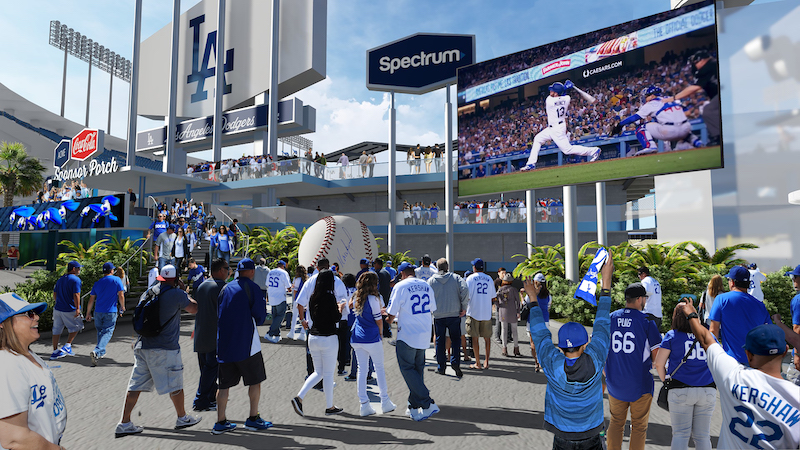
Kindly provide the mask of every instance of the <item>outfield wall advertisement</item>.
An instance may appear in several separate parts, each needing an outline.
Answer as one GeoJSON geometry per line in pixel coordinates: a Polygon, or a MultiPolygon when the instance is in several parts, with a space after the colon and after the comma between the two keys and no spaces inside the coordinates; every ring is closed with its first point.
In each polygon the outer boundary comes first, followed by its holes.
{"type": "Polygon", "coordinates": [[[458,70],[458,157],[459,195],[464,196],[594,182],[723,167],[721,142],[715,8],[710,0],[469,66],[458,70]],[[564,55],[562,49],[581,49],[564,55]],[[700,89],[686,88],[696,84],[700,89]]]}

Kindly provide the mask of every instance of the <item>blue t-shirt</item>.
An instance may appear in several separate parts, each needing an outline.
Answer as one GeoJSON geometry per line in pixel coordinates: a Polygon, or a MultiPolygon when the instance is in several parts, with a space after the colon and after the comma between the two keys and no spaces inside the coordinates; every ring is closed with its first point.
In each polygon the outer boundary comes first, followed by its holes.
{"type": "Polygon", "coordinates": [[[382,329],[375,322],[381,320],[380,301],[378,297],[373,296],[369,296],[367,301],[364,305],[361,314],[355,315],[355,322],[352,328],[351,343],[371,343],[380,342],[382,329]]]}
{"type": "Polygon", "coordinates": [[[218,233],[216,237],[218,249],[222,252],[230,252],[230,236],[226,234],[218,233]]]}
{"type": "Polygon", "coordinates": [[[797,294],[791,301],[790,305],[790,309],[792,318],[793,325],[800,325],[800,294],[797,294]]]}
{"type": "Polygon", "coordinates": [[[93,286],[90,295],[96,295],[95,313],[115,313],[119,310],[117,308],[118,302],[118,293],[125,290],[120,278],[113,275],[107,275],[99,279],[93,286]]]}
{"type": "Polygon", "coordinates": [[[74,312],[76,309],[74,299],[74,294],[80,294],[81,290],[81,280],[77,275],[71,274],[66,274],[57,280],[54,290],[56,296],[56,300],[54,308],[59,311],[66,312],[74,312]]]}
{"type": "Polygon", "coordinates": [[[635,309],[623,308],[611,313],[611,344],[606,363],[605,371],[607,388],[610,395],[619,400],[626,402],[634,402],[644,395],[653,394],[654,386],[654,381],[649,369],[652,367],[651,351],[659,347],[661,342],[661,336],[654,321],[648,320],[643,312],[635,309]]]}
{"type": "Polygon", "coordinates": [[[749,294],[735,290],[716,296],[712,308],[709,314],[709,320],[720,322],[720,339],[726,353],[735,358],[739,363],[749,367],[746,355],[743,347],[747,333],[758,325],[772,323],[764,303],[749,294]]]}
{"type": "Polygon", "coordinates": [[[188,276],[187,278],[188,282],[192,284],[193,292],[197,292],[199,286],[205,279],[205,275],[204,277],[205,270],[202,266],[198,264],[196,268],[192,269],[190,268],[188,272],[188,276]]]}
{"type": "Polygon", "coordinates": [[[165,232],[169,224],[165,221],[161,221],[159,222],[155,222],[151,224],[149,228],[153,230],[154,230],[153,235],[153,241],[157,240],[158,236],[164,232],[165,232]]]}
{"type": "Polygon", "coordinates": [[[549,305],[551,301],[551,297],[549,296],[542,298],[537,297],[538,304],[542,311],[544,322],[549,322],[549,305]]]}
{"type": "Polygon", "coordinates": [[[680,369],[671,377],[687,385],[697,387],[706,386],[710,384],[714,381],[706,361],[706,354],[700,343],[694,344],[695,338],[694,334],[671,330],[666,333],[661,343],[662,352],[665,349],[670,350],[670,354],[666,366],[666,373],[670,374],[680,365],[680,369]],[[689,348],[695,345],[685,363],[681,365],[681,361],[689,348]]]}

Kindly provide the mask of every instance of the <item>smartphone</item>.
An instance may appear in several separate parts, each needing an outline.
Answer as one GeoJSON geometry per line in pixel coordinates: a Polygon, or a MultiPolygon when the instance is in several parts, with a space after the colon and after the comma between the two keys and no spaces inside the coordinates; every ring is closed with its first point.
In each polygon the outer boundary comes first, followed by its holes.
{"type": "Polygon", "coordinates": [[[694,302],[692,303],[696,303],[697,299],[696,295],[692,294],[681,294],[680,296],[681,300],[679,301],[684,302],[686,301],[683,299],[688,298],[690,299],[694,302]]]}

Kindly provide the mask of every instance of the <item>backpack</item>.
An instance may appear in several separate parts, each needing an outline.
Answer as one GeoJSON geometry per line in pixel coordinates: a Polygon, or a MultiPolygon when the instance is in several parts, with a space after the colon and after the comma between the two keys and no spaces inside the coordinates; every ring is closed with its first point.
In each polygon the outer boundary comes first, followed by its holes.
{"type": "Polygon", "coordinates": [[[161,293],[160,285],[156,285],[146,291],[142,296],[134,311],[133,318],[133,327],[135,332],[143,337],[155,337],[159,335],[163,328],[160,318],[160,309],[159,296],[161,293]]]}

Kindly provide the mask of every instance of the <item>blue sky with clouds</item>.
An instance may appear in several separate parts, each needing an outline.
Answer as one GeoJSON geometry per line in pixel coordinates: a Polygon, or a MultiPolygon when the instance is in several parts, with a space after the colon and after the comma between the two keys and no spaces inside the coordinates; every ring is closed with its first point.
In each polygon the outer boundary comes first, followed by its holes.
{"type": "MultiPolygon", "coordinates": [[[[383,1],[365,0],[328,0],[327,79],[297,94],[298,98],[317,109],[317,132],[306,136],[314,141],[315,149],[328,152],[363,141],[386,141],[388,134],[387,115],[388,99],[385,93],[368,91],[365,87],[365,50],[416,32],[476,34],[478,57],[481,61],[670,9],[669,0],[564,0],[560,1],[528,0],[487,1],[483,0],[438,1],[408,0],[383,1]]],[[[0,29],[4,30],[6,44],[0,46],[0,82],[32,101],[54,112],[60,108],[63,53],[48,45],[49,22],[57,19],[128,58],[131,54],[134,1],[72,0],[44,0],[23,2],[0,0],[0,29]]],[[[402,95],[397,96],[398,118],[398,142],[427,144],[444,141],[444,90],[420,96],[402,95]]],[[[66,117],[82,123],[85,113],[87,64],[69,57],[66,117]]],[[[93,73],[90,125],[105,128],[108,103],[108,75],[95,69],[93,73]]],[[[144,0],[143,39],[168,23],[171,16],[171,2],[164,0],[144,0]]],[[[112,134],[119,136],[124,133],[127,110],[128,85],[118,80],[114,84],[114,102],[112,134]]],[[[184,0],[181,7],[184,11],[199,2],[195,0],[184,0]]],[[[154,122],[140,120],[140,129],[152,127],[154,122]]]]}

